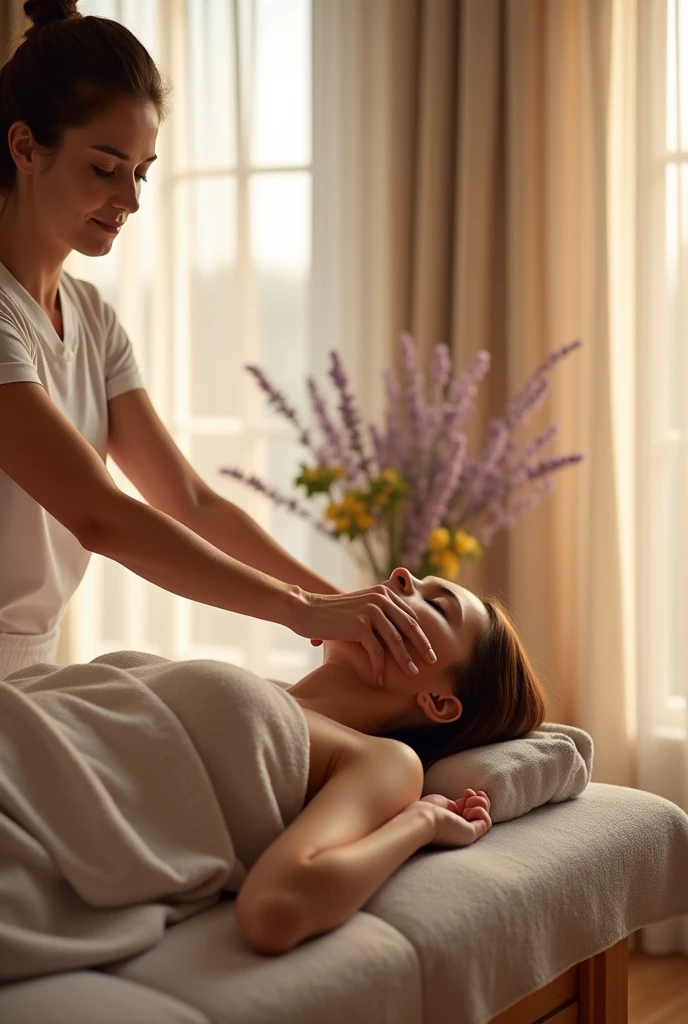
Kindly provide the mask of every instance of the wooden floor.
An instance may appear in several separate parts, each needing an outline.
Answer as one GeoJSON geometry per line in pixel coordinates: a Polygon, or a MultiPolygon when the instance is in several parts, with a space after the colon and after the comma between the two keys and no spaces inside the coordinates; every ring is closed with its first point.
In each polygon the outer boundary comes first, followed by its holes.
{"type": "Polygon", "coordinates": [[[653,957],[637,952],[630,952],[629,957],[629,1024],[688,1024],[688,956],[653,957]]]}

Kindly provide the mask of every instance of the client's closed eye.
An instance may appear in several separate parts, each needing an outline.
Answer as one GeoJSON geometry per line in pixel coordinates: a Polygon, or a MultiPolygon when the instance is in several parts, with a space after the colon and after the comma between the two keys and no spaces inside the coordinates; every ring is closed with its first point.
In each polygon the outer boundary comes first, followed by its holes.
{"type": "Polygon", "coordinates": [[[445,610],[441,604],[437,601],[426,598],[427,603],[437,610],[444,619],[448,621],[448,616],[445,610]]]}

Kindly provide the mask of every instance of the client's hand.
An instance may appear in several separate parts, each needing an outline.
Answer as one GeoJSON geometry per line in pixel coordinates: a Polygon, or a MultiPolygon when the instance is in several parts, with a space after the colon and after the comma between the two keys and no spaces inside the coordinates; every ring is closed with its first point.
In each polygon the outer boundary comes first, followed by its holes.
{"type": "Polygon", "coordinates": [[[406,639],[431,663],[436,662],[436,656],[413,611],[392,589],[381,583],[371,588],[346,594],[326,595],[299,591],[295,622],[290,626],[297,634],[313,640],[331,640],[354,641],[361,643],[369,655],[373,670],[373,679],[382,686],[385,651],[381,641],[385,643],[402,669],[410,675],[417,674],[418,670],[405,645],[406,639]]]}
{"type": "Polygon", "coordinates": [[[439,794],[431,794],[423,798],[419,802],[432,804],[436,818],[436,830],[435,837],[429,845],[437,847],[452,848],[468,846],[487,833],[493,824],[489,815],[490,802],[483,790],[476,793],[471,789],[466,789],[461,797],[455,801],[439,794]]]}

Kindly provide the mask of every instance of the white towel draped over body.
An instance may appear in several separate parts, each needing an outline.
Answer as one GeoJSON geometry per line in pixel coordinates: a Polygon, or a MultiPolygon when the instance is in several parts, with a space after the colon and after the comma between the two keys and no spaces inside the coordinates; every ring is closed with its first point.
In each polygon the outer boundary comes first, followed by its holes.
{"type": "Polygon", "coordinates": [[[150,948],[161,939],[165,928],[216,903],[223,889],[234,893],[261,853],[297,815],[305,803],[309,764],[309,741],[306,721],[296,701],[280,686],[230,664],[213,661],[173,662],[147,654],[119,652],[75,666],[36,665],[13,674],[0,684],[0,981],[113,962],[150,948]]]}

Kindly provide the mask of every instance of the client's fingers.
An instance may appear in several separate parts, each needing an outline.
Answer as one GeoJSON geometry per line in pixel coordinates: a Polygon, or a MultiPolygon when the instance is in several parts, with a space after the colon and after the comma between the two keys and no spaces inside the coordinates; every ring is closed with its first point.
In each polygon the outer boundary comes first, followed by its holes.
{"type": "Polygon", "coordinates": [[[478,795],[471,797],[467,798],[466,802],[466,806],[471,807],[482,807],[489,811],[489,799],[485,796],[479,796],[478,795]]]}
{"type": "Polygon", "coordinates": [[[469,821],[486,823],[485,824],[488,829],[492,824],[491,819],[487,811],[481,807],[473,807],[475,808],[470,808],[465,811],[463,816],[465,820],[469,821]]]}

